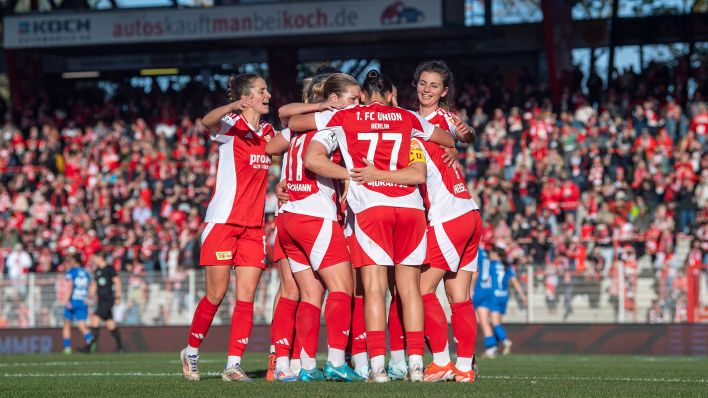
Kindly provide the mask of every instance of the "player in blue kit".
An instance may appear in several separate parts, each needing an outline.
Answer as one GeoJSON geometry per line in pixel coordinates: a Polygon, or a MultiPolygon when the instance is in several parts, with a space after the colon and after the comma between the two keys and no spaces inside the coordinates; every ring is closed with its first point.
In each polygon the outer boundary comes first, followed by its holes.
{"type": "Polygon", "coordinates": [[[512,284],[525,304],[527,299],[517,280],[513,266],[504,264],[502,260],[504,253],[499,247],[488,251],[480,249],[479,262],[479,271],[476,282],[473,301],[484,336],[485,351],[484,356],[488,358],[495,358],[499,343],[502,343],[504,347],[503,351],[505,355],[511,352],[512,343],[507,337],[506,332],[502,324],[502,317],[505,313],[509,297],[509,285],[512,284]]]}
{"type": "Polygon", "coordinates": [[[64,311],[64,321],[62,333],[64,345],[64,354],[71,354],[71,322],[75,320],[80,331],[83,335],[87,345],[91,342],[93,338],[86,325],[86,321],[88,317],[88,307],[87,302],[89,294],[89,288],[92,280],[91,276],[80,264],[78,254],[71,248],[67,257],[66,262],[67,270],[65,278],[69,282],[68,291],[68,299],[64,311]]]}

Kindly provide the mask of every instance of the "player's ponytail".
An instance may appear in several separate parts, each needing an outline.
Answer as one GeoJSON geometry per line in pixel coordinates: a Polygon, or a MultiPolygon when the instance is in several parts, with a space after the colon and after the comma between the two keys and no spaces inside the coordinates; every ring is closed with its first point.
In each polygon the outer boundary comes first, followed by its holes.
{"type": "Polygon", "coordinates": [[[316,103],[324,101],[324,84],[329,76],[327,73],[323,75],[317,75],[313,77],[304,79],[303,82],[303,90],[302,94],[303,98],[303,102],[308,103],[316,103]]]}
{"type": "Polygon", "coordinates": [[[229,103],[237,101],[243,96],[250,94],[254,81],[261,77],[258,74],[250,73],[237,74],[239,75],[231,74],[227,84],[227,98],[229,103]]]}
{"type": "Polygon", "coordinates": [[[373,95],[377,94],[384,97],[388,94],[392,93],[393,89],[393,85],[390,79],[376,70],[372,70],[368,72],[366,77],[362,85],[362,89],[364,92],[367,98],[371,98],[373,95]]]}
{"type": "Polygon", "coordinates": [[[447,94],[440,98],[439,104],[443,109],[450,110],[451,98],[453,97],[454,81],[454,75],[444,60],[433,60],[420,63],[416,68],[413,83],[414,88],[419,84],[420,75],[424,72],[436,73],[440,75],[442,79],[443,87],[448,89],[447,94]]]}

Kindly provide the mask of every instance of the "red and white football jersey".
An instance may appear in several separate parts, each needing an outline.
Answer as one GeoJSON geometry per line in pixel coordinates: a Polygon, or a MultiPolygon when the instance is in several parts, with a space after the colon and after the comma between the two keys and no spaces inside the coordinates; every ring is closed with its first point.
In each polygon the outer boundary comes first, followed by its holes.
{"type": "Polygon", "coordinates": [[[304,167],[304,156],[308,146],[318,131],[311,131],[301,134],[293,135],[290,140],[290,145],[287,152],[287,166],[284,170],[289,198],[288,202],[281,207],[282,211],[323,218],[336,221],[337,219],[336,195],[332,179],[319,176],[304,167]]]}
{"type": "MultiPolygon", "coordinates": [[[[455,167],[448,167],[444,162],[442,157],[444,150],[437,144],[430,142],[422,142],[426,154],[427,176],[426,184],[420,185],[428,215],[428,221],[430,225],[436,225],[455,218],[470,211],[480,209],[468,191],[463,173],[455,167]]],[[[431,123],[455,135],[455,125],[451,113],[439,107],[438,110],[430,114],[425,118],[431,123]]]]}
{"type": "MultiPolygon", "coordinates": [[[[404,109],[386,106],[379,103],[373,103],[368,105],[356,105],[334,112],[319,112],[315,114],[318,132],[313,139],[323,144],[331,153],[339,146],[347,169],[365,167],[364,157],[373,163],[380,170],[394,170],[404,168],[409,165],[410,142],[414,136],[427,141],[433,133],[434,126],[418,115],[404,109]]],[[[423,201],[417,187],[377,181],[363,184],[351,183],[347,200],[355,215],[366,209],[377,206],[401,207],[423,209],[423,201]]]]}
{"type": "MultiPolygon", "coordinates": [[[[281,163],[280,177],[279,182],[284,181],[286,177],[286,173],[288,157],[288,153],[287,151],[283,153],[281,163]]],[[[289,128],[285,128],[279,132],[286,141],[290,142],[291,138],[291,132],[289,128]]],[[[282,206],[279,200],[277,203],[277,209],[275,215],[276,217],[283,212],[282,206]]]]}
{"type": "Polygon", "coordinates": [[[257,128],[249,124],[241,115],[228,114],[222,118],[220,131],[211,134],[211,140],[219,143],[219,161],[215,188],[206,213],[205,223],[225,223],[256,227],[263,227],[266,189],[268,178],[268,170],[272,159],[265,152],[266,143],[274,136],[275,131],[270,124],[263,122],[257,128]]]}

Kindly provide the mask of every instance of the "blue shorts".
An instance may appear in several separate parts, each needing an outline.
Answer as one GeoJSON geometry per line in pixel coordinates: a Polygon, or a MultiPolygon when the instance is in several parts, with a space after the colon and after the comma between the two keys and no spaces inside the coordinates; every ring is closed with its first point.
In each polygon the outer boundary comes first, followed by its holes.
{"type": "Polygon", "coordinates": [[[86,321],[88,317],[88,306],[82,301],[75,301],[71,300],[71,308],[65,307],[64,312],[64,319],[70,321],[74,320],[79,321],[86,321]]]}
{"type": "Polygon", "coordinates": [[[505,315],[507,307],[508,301],[508,297],[506,298],[497,298],[495,299],[496,303],[496,310],[493,310],[493,312],[498,312],[502,315],[505,315]]]}
{"type": "Polygon", "coordinates": [[[498,300],[494,296],[490,295],[475,295],[473,298],[473,304],[474,308],[485,308],[492,312],[500,312],[498,308],[498,300]]]}

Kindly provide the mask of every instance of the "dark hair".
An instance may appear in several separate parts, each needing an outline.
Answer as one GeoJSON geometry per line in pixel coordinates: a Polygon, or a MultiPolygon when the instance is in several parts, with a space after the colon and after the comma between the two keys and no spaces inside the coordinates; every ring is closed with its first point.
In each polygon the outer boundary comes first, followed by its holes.
{"type": "Polygon", "coordinates": [[[239,100],[242,96],[250,94],[251,89],[253,86],[254,81],[261,77],[260,75],[253,73],[243,73],[238,75],[232,74],[230,75],[227,86],[227,98],[229,102],[234,102],[239,100]]]}
{"type": "Polygon", "coordinates": [[[382,96],[393,91],[393,85],[390,79],[376,70],[370,70],[367,74],[365,79],[362,85],[362,89],[369,98],[374,94],[378,93],[382,96]]]}
{"type": "Polygon", "coordinates": [[[454,81],[454,77],[452,72],[445,62],[442,60],[433,60],[420,63],[416,68],[414,78],[413,85],[417,86],[420,79],[420,75],[424,72],[430,72],[439,74],[442,78],[443,86],[449,90],[446,95],[439,100],[442,107],[449,110],[450,104],[450,99],[453,95],[454,81]]]}

